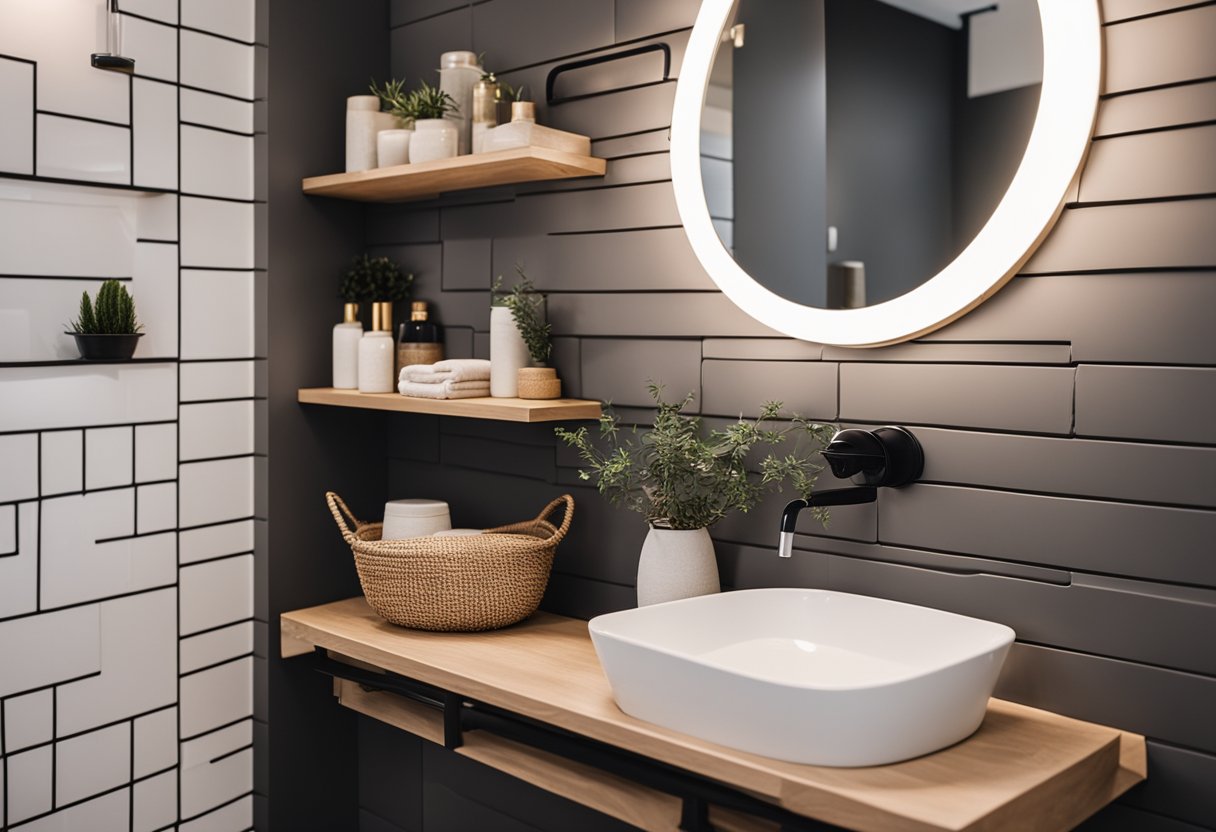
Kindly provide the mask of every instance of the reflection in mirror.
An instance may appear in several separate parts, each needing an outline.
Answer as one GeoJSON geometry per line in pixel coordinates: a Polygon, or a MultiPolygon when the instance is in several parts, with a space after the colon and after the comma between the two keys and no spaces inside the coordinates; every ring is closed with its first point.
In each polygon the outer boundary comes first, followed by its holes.
{"type": "Polygon", "coordinates": [[[720,239],[743,269],[774,293],[794,302],[824,308],[850,308],[888,301],[928,281],[965,249],[994,211],[1015,175],[1035,120],[1042,74],[1042,47],[1037,0],[1003,0],[997,5],[961,0],[739,0],[723,33],[706,92],[701,124],[702,177],[708,207],[720,239]]]}

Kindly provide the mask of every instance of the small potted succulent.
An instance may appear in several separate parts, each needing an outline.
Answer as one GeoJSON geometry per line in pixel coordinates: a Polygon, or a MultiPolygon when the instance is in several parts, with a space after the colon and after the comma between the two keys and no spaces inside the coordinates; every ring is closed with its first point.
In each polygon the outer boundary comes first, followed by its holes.
{"type": "Polygon", "coordinates": [[[100,360],[131,359],[135,350],[143,328],[137,319],[134,299],[119,280],[105,280],[93,301],[87,291],[82,294],[78,318],[70,324],[71,330],[65,333],[74,336],[81,358],[88,360],[100,360]]]}
{"type": "Polygon", "coordinates": [[[495,361],[499,362],[499,378],[513,372],[514,395],[527,399],[555,399],[561,396],[561,383],[554,369],[547,366],[552,350],[551,339],[551,325],[545,321],[545,296],[536,291],[533,283],[519,264],[516,270],[520,280],[511,290],[504,292],[501,288],[501,277],[495,281],[492,291],[494,302],[491,312],[491,351],[492,395],[511,395],[505,392],[494,394],[495,361]]]}
{"type": "Polygon", "coordinates": [[[410,94],[407,105],[414,119],[415,133],[410,140],[409,157],[411,164],[453,157],[458,154],[458,131],[456,125],[444,117],[458,112],[458,107],[451,95],[439,88],[422,81],[419,87],[410,94]]]}
{"type": "MultiPolygon", "coordinates": [[[[800,498],[809,498],[821,466],[812,460],[836,432],[833,426],[815,423],[796,416],[782,417],[780,401],[766,403],[755,420],[740,419],[720,430],[705,431],[700,418],[683,412],[693,400],[692,393],[676,404],[663,401],[661,386],[652,383],[649,389],[657,408],[653,428],[623,436],[618,417],[607,408],[595,437],[585,426],[573,431],[557,427],[556,436],[577,450],[588,468],[578,473],[583,480],[593,481],[611,503],[642,513],[650,527],[641,551],[636,582],[639,606],[718,592],[720,587],[713,544],[707,529],[734,511],[748,512],[768,493],[782,490],[787,483],[800,498]]],[[[827,524],[826,509],[813,509],[814,517],[827,524]]]]}

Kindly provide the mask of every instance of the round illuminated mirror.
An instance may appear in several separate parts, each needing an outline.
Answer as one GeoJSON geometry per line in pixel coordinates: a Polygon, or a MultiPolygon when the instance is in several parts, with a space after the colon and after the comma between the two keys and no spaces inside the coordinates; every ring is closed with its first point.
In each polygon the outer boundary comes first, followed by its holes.
{"type": "Polygon", "coordinates": [[[689,41],[676,93],[672,130],[672,169],[678,208],[695,253],[720,288],[747,313],[782,333],[807,340],[850,346],[873,346],[905,340],[940,327],[982,302],[1016,272],[1055,221],[1080,168],[1091,135],[1100,81],[1100,23],[1096,0],[1008,0],[978,7],[974,0],[705,0],[689,41]]]}

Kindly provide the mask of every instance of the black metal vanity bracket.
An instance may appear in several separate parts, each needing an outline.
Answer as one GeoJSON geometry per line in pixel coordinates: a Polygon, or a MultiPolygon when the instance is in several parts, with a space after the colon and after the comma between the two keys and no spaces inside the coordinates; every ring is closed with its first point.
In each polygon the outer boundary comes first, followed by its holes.
{"type": "Polygon", "coordinates": [[[675,796],[682,801],[680,829],[686,832],[713,832],[708,809],[712,805],[779,823],[783,832],[845,832],[842,828],[796,814],[717,781],[523,716],[405,676],[389,672],[378,673],[331,659],[324,648],[317,647],[308,659],[316,672],[357,684],[364,688],[398,695],[443,712],[444,746],[453,750],[462,746],[464,732],[480,730],[574,761],[675,796]]]}
{"type": "Polygon", "coordinates": [[[668,43],[654,43],[630,49],[557,65],[551,69],[547,76],[545,86],[547,107],[604,94],[608,92],[618,92],[668,81],[670,77],[671,61],[671,51],[668,43]],[[664,61],[661,81],[618,88],[599,92],[554,98],[554,91],[557,78],[563,72],[590,67],[622,59],[646,54],[653,52],[662,52],[664,61]]]}

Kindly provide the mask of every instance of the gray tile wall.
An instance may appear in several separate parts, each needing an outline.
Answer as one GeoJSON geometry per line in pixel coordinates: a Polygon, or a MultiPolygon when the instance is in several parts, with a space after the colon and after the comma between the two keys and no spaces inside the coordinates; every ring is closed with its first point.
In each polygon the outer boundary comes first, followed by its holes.
{"type": "MultiPolygon", "coordinates": [[[[615,401],[626,415],[646,419],[646,379],[664,381],[673,395],[692,389],[709,417],[753,412],[763,399],[780,399],[814,417],[862,425],[907,423],[926,445],[925,483],[883,495],[877,506],[839,512],[827,531],[805,520],[794,559],[780,562],[772,553],[779,500],[720,524],[715,533],[724,582],[733,586],[823,586],[916,602],[1009,623],[1020,635],[997,692],[1005,697],[1149,735],[1150,780],[1086,826],[1090,829],[1213,829],[1216,821],[1211,785],[1216,765],[1216,657],[1216,340],[1211,323],[1216,304],[1216,51],[1216,6],[1161,0],[1105,0],[1107,77],[1096,140],[1077,195],[1042,249],[996,298],[960,321],[915,343],[862,352],[777,339],[716,293],[688,249],[674,211],[666,156],[672,85],[643,65],[593,67],[568,83],[600,95],[540,111],[544,123],[589,134],[609,164],[606,179],[511,188],[368,212],[368,242],[389,249],[419,274],[419,289],[451,327],[451,354],[486,354],[488,283],[520,261],[549,296],[549,317],[561,339],[557,363],[572,392],[615,401]]],[[[552,442],[550,427],[395,417],[388,485],[393,495],[448,498],[460,525],[492,524],[530,516],[555,494],[570,490],[579,504],[573,534],[559,553],[545,606],[581,617],[631,605],[642,521],[609,507],[577,478],[578,459],[552,442]]],[[[558,21],[533,0],[492,0],[480,3],[393,0],[392,70],[415,77],[447,48],[473,48],[507,79],[540,90],[549,67],[574,54],[612,52],[628,42],[669,42],[676,74],[698,2],[589,0],[566,4],[558,21]]],[[[400,819],[403,828],[422,828],[423,819],[400,819]]],[[[364,748],[362,764],[376,764],[378,755],[364,748]]]]}

